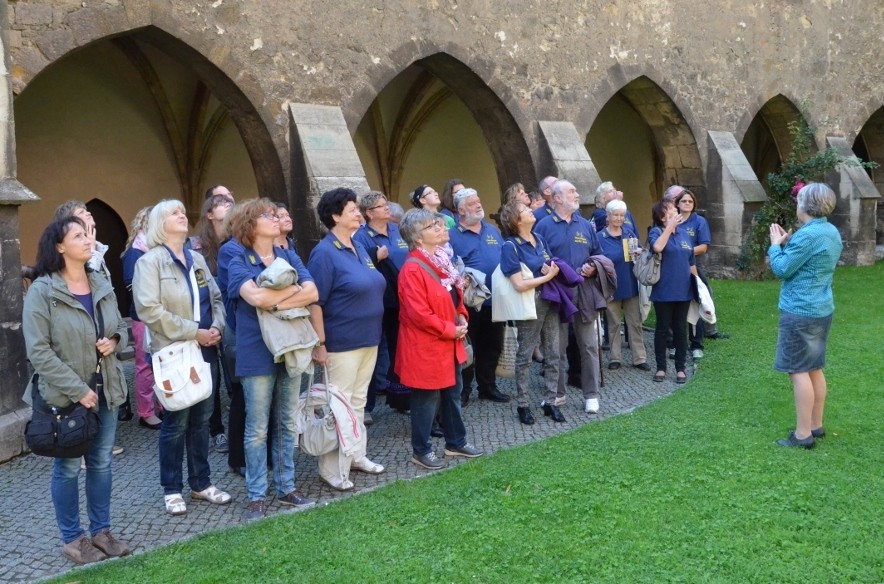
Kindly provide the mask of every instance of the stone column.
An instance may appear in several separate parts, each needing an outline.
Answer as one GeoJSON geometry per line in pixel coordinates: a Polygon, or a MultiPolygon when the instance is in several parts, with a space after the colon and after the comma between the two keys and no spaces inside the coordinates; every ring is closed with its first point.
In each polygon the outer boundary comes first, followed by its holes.
{"type": "MultiPolygon", "coordinates": [[[[841,233],[844,245],[840,263],[848,265],[871,265],[875,263],[876,227],[876,209],[881,195],[864,169],[860,167],[842,165],[826,177],[826,181],[835,191],[838,196],[838,204],[830,219],[841,233]]],[[[827,136],[827,145],[836,150],[842,157],[851,157],[855,156],[849,143],[843,137],[827,136]]]]}
{"type": "Polygon", "coordinates": [[[714,240],[706,255],[706,271],[714,276],[732,278],[738,276],[736,265],[744,238],[750,227],[753,214],[767,199],[766,193],[732,133],[724,131],[707,131],[707,219],[714,240]]]}
{"type": "MultiPolygon", "coordinates": [[[[4,25],[0,42],[0,116],[0,296],[3,300],[0,304],[0,462],[22,453],[24,449],[23,434],[24,425],[30,418],[30,409],[20,399],[27,380],[27,369],[25,349],[21,326],[22,300],[22,282],[20,274],[20,250],[18,206],[24,203],[37,200],[36,196],[15,179],[15,139],[12,102],[12,91],[9,79],[8,30],[4,25]]],[[[0,5],[0,22],[7,22],[8,3],[3,1],[0,5]]]]}
{"type": "Polygon", "coordinates": [[[323,192],[339,187],[352,188],[359,196],[370,190],[352,138],[347,127],[342,110],[336,106],[308,104],[291,104],[289,108],[290,118],[290,158],[293,197],[292,214],[295,219],[295,230],[298,240],[298,250],[305,262],[314,245],[323,234],[324,229],[319,222],[315,210],[319,198],[323,192]]]}
{"type": "Polygon", "coordinates": [[[594,210],[595,190],[602,181],[589,155],[584,143],[572,122],[539,121],[540,143],[543,148],[542,172],[538,172],[539,176],[553,175],[564,179],[574,184],[581,196],[580,203],[582,207],[591,206],[594,210]]]}

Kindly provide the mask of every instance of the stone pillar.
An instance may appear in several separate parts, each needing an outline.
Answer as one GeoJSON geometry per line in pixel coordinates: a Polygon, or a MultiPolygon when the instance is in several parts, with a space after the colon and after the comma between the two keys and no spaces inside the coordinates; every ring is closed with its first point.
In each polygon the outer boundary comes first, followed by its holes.
{"type": "Polygon", "coordinates": [[[716,277],[734,278],[738,276],[736,265],[744,238],[750,227],[753,214],[767,199],[766,193],[732,133],[724,131],[707,131],[707,218],[714,241],[706,255],[706,271],[716,277]]]}
{"type": "MultiPolygon", "coordinates": [[[[0,462],[24,452],[23,431],[24,425],[30,418],[30,409],[20,399],[27,380],[27,369],[25,348],[21,327],[22,299],[22,282],[20,274],[20,249],[18,205],[37,200],[36,196],[14,178],[16,172],[14,128],[11,85],[9,79],[9,58],[7,50],[8,28],[2,27],[0,43],[0,117],[0,296],[3,300],[0,304],[0,462]]],[[[7,22],[8,3],[3,1],[0,5],[0,22],[7,22]]]]}
{"type": "Polygon", "coordinates": [[[322,235],[324,230],[315,213],[316,204],[322,193],[337,187],[348,187],[362,195],[370,190],[352,138],[345,122],[342,110],[336,106],[305,104],[291,104],[289,108],[290,118],[290,158],[292,185],[292,214],[295,219],[295,233],[298,239],[298,248],[305,262],[311,249],[322,235]]]}
{"type": "MultiPolygon", "coordinates": [[[[826,177],[826,181],[835,191],[838,196],[838,204],[830,219],[841,233],[844,245],[840,263],[850,265],[871,265],[875,263],[876,227],[876,209],[881,195],[864,169],[860,167],[842,165],[826,177]]],[[[855,156],[849,143],[843,137],[827,136],[827,145],[836,150],[842,157],[851,157],[855,156]]]]}
{"type": "Polygon", "coordinates": [[[539,176],[553,175],[569,181],[574,184],[580,194],[581,206],[590,206],[594,209],[595,190],[602,181],[586,149],[584,142],[571,122],[538,121],[543,159],[539,176]]]}

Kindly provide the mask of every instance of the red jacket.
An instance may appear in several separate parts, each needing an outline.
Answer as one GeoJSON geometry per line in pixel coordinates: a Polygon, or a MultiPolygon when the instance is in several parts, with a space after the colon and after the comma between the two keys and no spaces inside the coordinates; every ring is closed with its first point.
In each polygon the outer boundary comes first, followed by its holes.
{"type": "MultiPolygon", "coordinates": [[[[449,291],[435,279],[419,264],[407,261],[400,271],[398,279],[398,293],[400,302],[398,343],[395,359],[395,371],[404,385],[417,389],[438,390],[455,385],[455,358],[459,364],[465,362],[466,354],[462,340],[455,339],[456,313],[468,318],[463,302],[462,291],[458,290],[458,305],[456,310],[449,291]]],[[[413,257],[427,264],[441,279],[446,275],[435,267],[419,250],[412,250],[407,257],[413,257]]]]}

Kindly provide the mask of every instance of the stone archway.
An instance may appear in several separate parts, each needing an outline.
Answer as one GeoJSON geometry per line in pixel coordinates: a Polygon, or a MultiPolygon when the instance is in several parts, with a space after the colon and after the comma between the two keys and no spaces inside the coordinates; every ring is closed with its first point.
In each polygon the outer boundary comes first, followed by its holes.
{"type": "MultiPolygon", "coordinates": [[[[99,197],[127,221],[139,208],[163,198],[183,199],[194,223],[208,184],[224,183],[244,198],[260,194],[287,201],[284,173],[269,131],[249,100],[230,78],[192,47],[153,26],[97,40],[67,53],[33,75],[15,100],[19,178],[44,200],[22,210],[22,222],[33,221],[65,199],[99,197]]],[[[32,244],[23,237],[23,260],[29,261],[32,244]]]]}
{"type": "Polygon", "coordinates": [[[683,113],[661,86],[646,76],[642,75],[627,83],[613,95],[598,112],[586,136],[586,147],[602,181],[612,180],[623,192],[628,205],[631,201],[638,221],[645,226],[650,224],[650,208],[669,184],[678,184],[691,188],[705,204],[706,183],[697,141],[683,113]]]}
{"type": "Polygon", "coordinates": [[[128,227],[112,206],[100,199],[95,198],[86,202],[86,206],[95,221],[97,239],[109,247],[104,257],[105,262],[111,274],[111,278],[120,311],[123,316],[128,316],[130,305],[129,296],[123,283],[122,256],[128,236],[128,227]]]}
{"type": "Polygon", "coordinates": [[[382,89],[373,96],[360,119],[354,138],[371,185],[391,194],[394,200],[421,182],[430,182],[440,191],[449,177],[457,176],[485,187],[479,189],[486,203],[496,209],[499,203],[501,190],[513,182],[536,183],[536,177],[531,155],[522,130],[504,100],[469,66],[448,53],[438,52],[413,61],[388,80],[382,89]],[[408,165],[418,151],[429,152],[434,149],[427,148],[428,130],[435,136],[436,161],[430,175],[423,179],[409,178],[408,165]],[[472,175],[459,169],[456,162],[447,166],[438,162],[447,159],[468,158],[471,154],[479,160],[472,175]],[[458,144],[471,152],[457,152],[458,144]],[[456,120],[455,124],[444,124],[443,119],[456,120]]]}
{"type": "Polygon", "coordinates": [[[753,117],[743,136],[740,146],[760,182],[766,186],[768,174],[777,171],[792,149],[792,137],[788,128],[791,123],[804,121],[804,117],[794,103],[782,94],[778,94],[766,102],[753,117]]]}
{"type": "MultiPolygon", "coordinates": [[[[872,114],[863,126],[853,143],[852,150],[861,160],[876,162],[879,166],[874,169],[869,169],[868,173],[879,193],[884,197],[884,105],[872,114]]],[[[884,205],[879,200],[877,207],[877,217],[876,244],[884,244],[884,205]]]]}

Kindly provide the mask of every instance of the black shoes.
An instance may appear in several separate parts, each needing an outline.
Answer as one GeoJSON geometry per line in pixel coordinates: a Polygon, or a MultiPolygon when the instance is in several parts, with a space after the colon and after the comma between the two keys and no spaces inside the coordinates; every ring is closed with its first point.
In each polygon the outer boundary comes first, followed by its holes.
{"type": "Polygon", "coordinates": [[[824,438],[826,435],[825,428],[822,426],[819,427],[811,430],[811,434],[813,438],[817,439],[824,438]]]}
{"type": "Polygon", "coordinates": [[[526,407],[517,407],[517,411],[519,420],[522,424],[528,425],[532,425],[535,423],[535,419],[532,414],[530,408],[526,407]]]}
{"type": "Polygon", "coordinates": [[[546,402],[542,402],[542,406],[545,416],[550,417],[556,422],[564,422],[567,421],[557,406],[550,404],[546,402]]]}
{"type": "Polygon", "coordinates": [[[465,408],[468,404],[470,400],[470,392],[466,391],[462,391],[461,398],[461,406],[465,408]]]}
{"type": "Polygon", "coordinates": [[[711,334],[706,335],[705,338],[719,340],[729,339],[731,337],[727,334],[719,331],[716,331],[711,334]]]}
{"type": "Polygon", "coordinates": [[[308,498],[299,490],[296,490],[283,496],[278,497],[277,499],[279,503],[286,506],[303,507],[314,505],[314,501],[308,498]]]}
{"type": "Polygon", "coordinates": [[[496,388],[492,388],[492,389],[486,392],[479,394],[479,400],[487,400],[498,403],[507,403],[510,401],[510,397],[502,393],[496,388]]]}
{"type": "Polygon", "coordinates": [[[129,421],[133,419],[134,415],[131,409],[130,401],[129,403],[128,399],[118,410],[118,421],[129,421]]]}
{"type": "Polygon", "coordinates": [[[651,371],[651,367],[646,361],[645,363],[641,363],[636,365],[634,365],[634,367],[642,371],[646,371],[647,372],[651,371]]]}
{"type": "Polygon", "coordinates": [[[609,363],[608,368],[610,370],[619,370],[621,367],[621,363],[616,361],[614,361],[609,363]]]}
{"type": "Polygon", "coordinates": [[[154,430],[158,430],[162,424],[161,422],[156,423],[152,423],[148,422],[145,418],[139,417],[139,425],[146,428],[154,430]]]}
{"type": "Polygon", "coordinates": [[[799,447],[807,449],[812,449],[815,445],[815,440],[812,434],[806,438],[802,439],[797,439],[794,431],[791,430],[787,438],[775,441],[777,445],[785,447],[799,447]]]}

